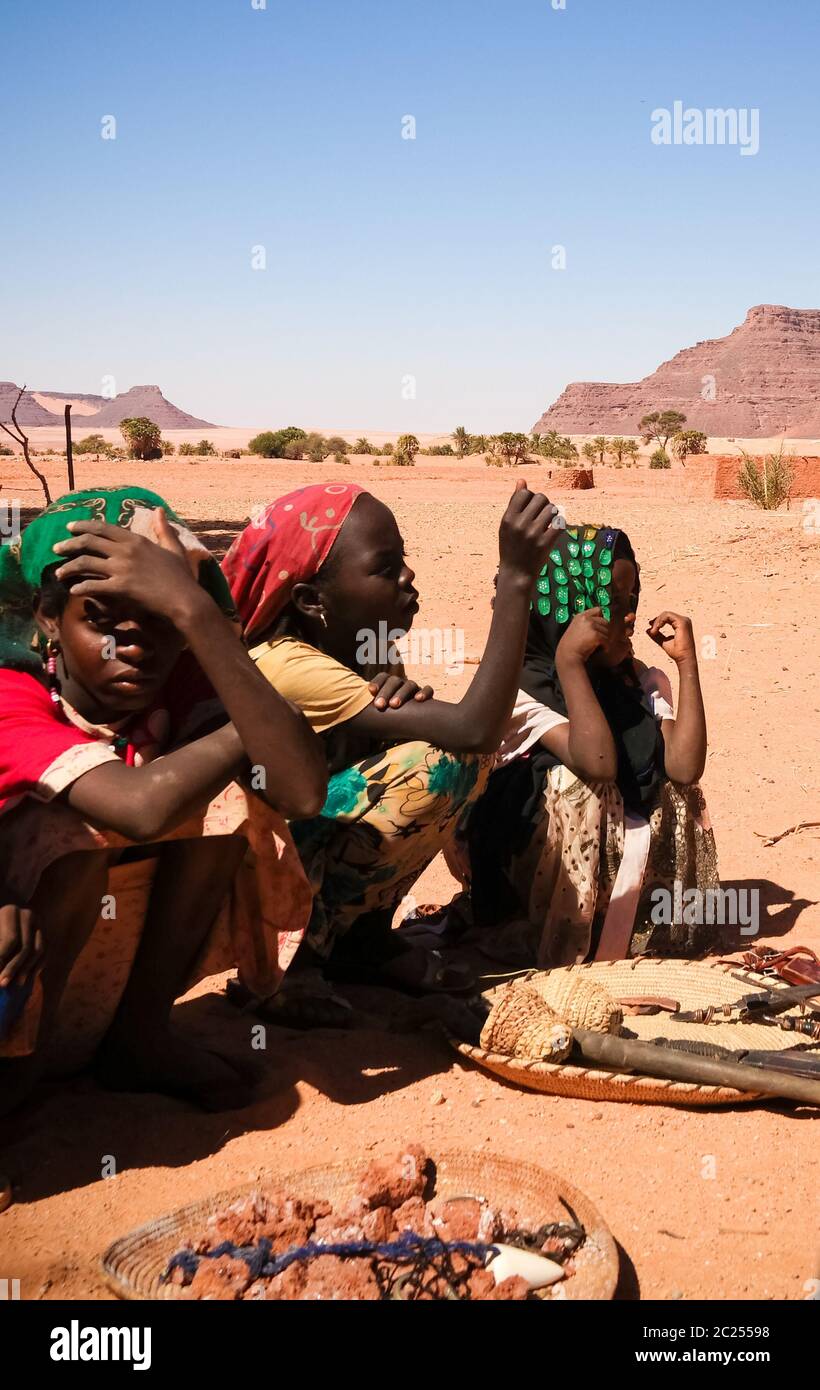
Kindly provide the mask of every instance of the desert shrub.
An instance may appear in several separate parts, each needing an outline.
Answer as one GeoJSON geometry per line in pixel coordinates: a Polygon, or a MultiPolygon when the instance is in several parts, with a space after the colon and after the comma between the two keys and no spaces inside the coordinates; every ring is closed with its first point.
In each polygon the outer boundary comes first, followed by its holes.
{"type": "Polygon", "coordinates": [[[326,440],[328,452],[334,455],[334,459],[337,454],[341,454],[347,457],[351,450],[351,445],[343,438],[339,436],[331,436],[326,440]]]}
{"type": "Polygon", "coordinates": [[[577,459],[579,452],[568,436],[560,436],[557,431],[552,430],[543,435],[531,435],[531,449],[538,454],[546,458],[562,461],[571,461],[577,459]]]}
{"type": "Polygon", "coordinates": [[[248,449],[255,455],[269,458],[276,457],[301,457],[301,453],[288,455],[284,452],[288,446],[302,442],[302,446],[307,437],[306,432],[297,427],[292,426],[278,431],[264,431],[249,441],[248,449]]]}
{"type": "Polygon", "coordinates": [[[162,439],[160,445],[163,455],[168,456],[173,456],[176,452],[176,446],[170,441],[162,439]]]}
{"type": "Polygon", "coordinates": [[[790,465],[783,456],[782,446],[778,453],[766,456],[760,463],[744,451],[742,464],[738,473],[738,482],[745,496],[757,506],[765,510],[775,510],[789,498],[793,477],[793,473],[790,465]]]}
{"type": "Polygon", "coordinates": [[[211,457],[216,456],[216,450],[212,442],[206,439],[201,439],[196,446],[196,451],[197,455],[205,457],[211,457]]]}
{"type": "Polygon", "coordinates": [[[389,457],[393,455],[394,451],[394,445],[388,441],[382,448],[380,452],[382,456],[389,457]]]}
{"type": "Polygon", "coordinates": [[[335,450],[333,456],[336,463],[340,465],[349,465],[350,460],[345,451],[343,450],[335,450]]]}
{"type": "Polygon", "coordinates": [[[121,421],[119,427],[125,441],[130,457],[143,460],[160,458],[162,454],[160,445],[161,437],[160,427],[146,417],[129,417],[121,421]]]}
{"type": "Polygon", "coordinates": [[[503,467],[505,461],[503,457],[499,454],[491,451],[485,454],[485,464],[488,466],[503,467]]]}
{"type": "Polygon", "coordinates": [[[671,448],[679,462],[683,465],[687,456],[706,452],[707,440],[706,434],[697,430],[681,430],[674,435],[671,442],[671,448]]]}
{"type": "Polygon", "coordinates": [[[597,452],[593,443],[589,442],[582,445],[582,455],[592,463],[594,463],[597,457],[597,452]]]}
{"type": "Polygon", "coordinates": [[[197,452],[197,447],[192,443],[188,442],[184,442],[179,445],[178,452],[180,456],[194,456],[197,452]]]}
{"type": "Polygon", "coordinates": [[[103,436],[99,433],[95,433],[73,443],[73,453],[77,455],[94,454],[98,455],[107,453],[110,448],[103,436]]]}
{"type": "Polygon", "coordinates": [[[667,469],[671,468],[671,462],[668,455],[664,449],[658,448],[650,457],[649,465],[650,469],[667,469]]]}
{"type": "Polygon", "coordinates": [[[328,442],[323,435],[317,432],[310,432],[302,442],[303,456],[312,462],[322,462],[328,457],[329,451],[328,442]]]}
{"type": "Polygon", "coordinates": [[[351,452],[355,455],[373,455],[378,452],[370,442],[364,437],[360,437],[355,443],[351,452]]]}
{"type": "Polygon", "coordinates": [[[492,437],[490,442],[491,448],[491,456],[500,458],[502,462],[512,466],[516,466],[526,459],[530,444],[529,437],[523,433],[513,432],[504,432],[492,437]]]}
{"type": "Polygon", "coordinates": [[[0,445],[0,456],[8,457],[13,456],[14,451],[10,448],[4,445],[0,445]]]}
{"type": "Polygon", "coordinates": [[[413,465],[416,456],[420,449],[419,441],[415,435],[409,434],[402,434],[397,440],[394,453],[394,461],[400,466],[413,465]],[[401,454],[401,461],[398,459],[401,454]]]}

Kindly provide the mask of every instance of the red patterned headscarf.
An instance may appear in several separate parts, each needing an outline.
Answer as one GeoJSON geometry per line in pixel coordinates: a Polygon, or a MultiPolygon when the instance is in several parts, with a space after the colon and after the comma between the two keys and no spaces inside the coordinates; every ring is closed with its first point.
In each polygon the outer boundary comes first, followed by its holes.
{"type": "Polygon", "coordinates": [[[278,499],[265,508],[233,542],[222,563],[222,568],[241,619],[246,640],[268,628],[289,602],[294,585],[311,580],[325,561],[356,499],[366,490],[356,484],[326,483],[300,488],[278,499]]]}

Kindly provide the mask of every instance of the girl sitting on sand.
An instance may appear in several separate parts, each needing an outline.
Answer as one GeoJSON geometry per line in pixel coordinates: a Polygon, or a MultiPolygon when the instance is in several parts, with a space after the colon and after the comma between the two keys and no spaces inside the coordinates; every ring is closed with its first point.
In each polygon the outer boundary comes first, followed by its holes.
{"type": "MultiPolygon", "coordinates": [[[[471,982],[463,970],[442,967],[439,957],[404,943],[390,928],[395,907],[433,857],[452,842],[459,817],[481,792],[513,706],[524,651],[530,595],[534,580],[555,537],[551,528],[556,509],[519,483],[501,523],[497,601],[485,653],[475,678],[459,703],[431,699],[429,690],[385,688],[374,700],[363,655],[368,639],[408,632],[418,609],[418,595],[395,516],[384,504],[356,485],[331,483],[302,488],[276,501],[235,540],[223,563],[253,660],[280,692],[302,709],[313,728],[323,736],[331,776],[322,815],[290,826],[316,895],[307,940],[315,959],[329,963],[336,977],[367,979],[421,991],[465,987],[471,982]]],[[[304,1023],[325,1016],[309,1000],[304,1023]]]]}
{"type": "Polygon", "coordinates": [[[631,646],[640,591],[639,567],[626,534],[610,527],[574,526],[560,532],[535,587],[520,692],[487,792],[472,809],[465,833],[475,925],[491,926],[518,918],[529,922],[532,957],[544,968],[595,958],[618,959],[637,954],[688,955],[702,951],[711,941],[708,925],[682,921],[676,886],[705,890],[718,888],[715,844],[699,782],[706,761],[707,735],[691,620],[667,611],[652,619],[646,632],[678,666],[679,698],[675,717],[668,676],[635,660],[631,646]]]}
{"type": "Polygon", "coordinates": [[[19,1100],[47,1061],[75,1070],[97,1050],[98,1073],[116,1087],[174,1092],[216,1107],[243,1103],[243,1068],[179,1038],[170,1030],[169,1015],[174,999],[202,977],[238,965],[246,986],[262,998],[274,993],[298,945],[310,911],[311,893],[282,816],[308,816],[322,805],[327,781],[321,745],[306,723],[261,677],[240,641],[221,570],[153,492],[131,487],[72,493],[48,506],[0,556],[0,1055],[0,1092],[5,1108],[19,1100]],[[250,796],[232,781],[250,768],[250,796]]]}

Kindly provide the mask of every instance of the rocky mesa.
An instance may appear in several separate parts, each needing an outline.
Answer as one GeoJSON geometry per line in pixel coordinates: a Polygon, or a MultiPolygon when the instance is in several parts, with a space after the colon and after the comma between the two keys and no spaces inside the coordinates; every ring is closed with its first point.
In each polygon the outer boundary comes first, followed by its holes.
{"type": "Polygon", "coordinates": [[[534,431],[541,434],[553,429],[565,434],[637,435],[640,418],[651,411],[673,409],[685,413],[688,428],[699,429],[712,436],[751,438],[783,434],[791,438],[816,438],[820,436],[820,310],[796,309],[778,305],[759,305],[750,309],[743,323],[723,338],[704,341],[681,351],[638,383],[573,382],[535,424],[534,431]]]}
{"type": "MultiPolygon", "coordinates": [[[[17,409],[18,423],[24,427],[52,426],[62,421],[65,404],[69,402],[76,407],[75,417],[85,427],[117,427],[124,418],[144,416],[166,430],[202,428],[219,428],[214,424],[186,413],[166,399],[157,385],[140,385],[110,398],[79,393],[29,389],[24,392],[17,409]]],[[[20,388],[12,382],[0,382],[0,420],[8,421],[20,388]]]]}

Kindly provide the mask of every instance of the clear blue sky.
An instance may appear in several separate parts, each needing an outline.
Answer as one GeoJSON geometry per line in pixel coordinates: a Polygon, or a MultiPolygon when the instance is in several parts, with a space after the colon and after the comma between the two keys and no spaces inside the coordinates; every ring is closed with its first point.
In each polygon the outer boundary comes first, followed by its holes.
{"type": "Polygon", "coordinates": [[[549,0],[268,0],[264,11],[244,0],[9,0],[2,25],[0,377],[52,389],[99,392],[103,375],[114,374],[118,390],[154,381],[182,408],[220,423],[430,430],[528,428],[570,380],[636,380],[681,346],[729,331],[755,302],[817,308],[820,193],[818,186],[820,7],[816,0],[570,0],[557,12],[549,0]],[[760,108],[760,153],[744,158],[737,147],[659,147],[650,141],[651,112],[681,99],[687,106],[760,108]],[[551,269],[554,244],[566,246],[567,270],[551,269]],[[254,245],[266,247],[267,270],[250,269],[254,245]],[[101,139],[101,120],[116,116],[117,140],[101,139]],[[417,139],[400,138],[405,115],[416,117],[417,139]],[[401,399],[404,376],[417,378],[416,400],[401,399]]]}

